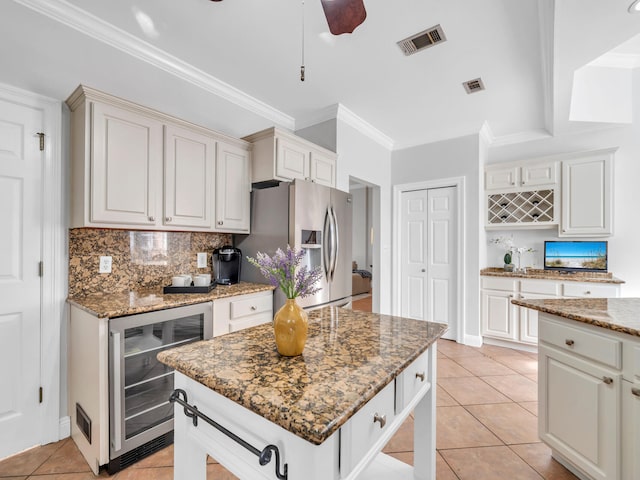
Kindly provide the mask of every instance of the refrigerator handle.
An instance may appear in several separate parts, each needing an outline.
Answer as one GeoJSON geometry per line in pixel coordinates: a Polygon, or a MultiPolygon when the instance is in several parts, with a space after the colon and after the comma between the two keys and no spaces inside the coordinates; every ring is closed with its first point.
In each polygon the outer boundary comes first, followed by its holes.
{"type": "Polygon", "coordinates": [[[327,209],[324,222],[323,231],[322,251],[323,257],[323,267],[325,275],[326,281],[329,282],[330,280],[330,276],[331,254],[330,250],[331,246],[331,239],[329,238],[331,235],[331,224],[330,211],[331,210],[327,209]]]}
{"type": "Polygon", "coordinates": [[[336,268],[337,264],[339,248],[340,248],[338,222],[336,217],[335,210],[331,207],[333,226],[333,230],[334,232],[332,238],[333,242],[332,255],[331,280],[333,281],[336,268]]]}

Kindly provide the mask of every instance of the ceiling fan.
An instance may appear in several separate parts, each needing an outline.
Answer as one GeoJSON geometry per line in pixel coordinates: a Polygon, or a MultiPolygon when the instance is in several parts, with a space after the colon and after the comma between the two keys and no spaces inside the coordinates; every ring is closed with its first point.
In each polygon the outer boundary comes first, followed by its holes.
{"type": "MultiPolygon", "coordinates": [[[[321,1],[330,31],[334,35],[339,35],[345,33],[352,33],[359,25],[363,23],[366,18],[366,12],[364,4],[364,0],[321,0],[321,1]]],[[[222,0],[210,0],[216,2],[222,0]]]]}

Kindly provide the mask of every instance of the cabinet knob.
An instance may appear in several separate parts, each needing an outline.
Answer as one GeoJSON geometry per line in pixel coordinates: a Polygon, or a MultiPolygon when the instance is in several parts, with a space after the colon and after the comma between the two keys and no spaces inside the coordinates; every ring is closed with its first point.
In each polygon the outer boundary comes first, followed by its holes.
{"type": "Polygon", "coordinates": [[[172,221],[172,217],[165,217],[165,222],[170,222],[172,221]]]}
{"type": "Polygon", "coordinates": [[[377,412],[374,415],[374,420],[373,418],[374,423],[379,422],[381,430],[386,424],[386,415],[384,415],[380,416],[377,412]]]}
{"type": "Polygon", "coordinates": [[[424,272],[422,273],[426,272],[426,269],[422,268],[424,269],[421,269],[421,272],[424,272]]]}
{"type": "Polygon", "coordinates": [[[566,338],[565,343],[568,346],[573,346],[575,342],[573,341],[575,340],[567,339],[566,338]]]}
{"type": "Polygon", "coordinates": [[[153,216],[149,216],[148,219],[151,222],[155,222],[155,217],[153,216]]]}
{"type": "Polygon", "coordinates": [[[632,388],[631,391],[634,396],[640,397],[640,388],[632,388]]]}
{"type": "Polygon", "coordinates": [[[223,225],[223,221],[219,221],[218,220],[217,225],[223,225]]]}
{"type": "Polygon", "coordinates": [[[253,311],[257,310],[257,307],[256,306],[252,306],[249,308],[253,311]]]}
{"type": "Polygon", "coordinates": [[[613,383],[613,379],[610,377],[606,377],[605,375],[602,379],[605,384],[609,385],[613,383]]]}
{"type": "Polygon", "coordinates": [[[515,182],[511,182],[511,185],[514,186],[515,184],[515,182]]]}
{"type": "Polygon", "coordinates": [[[415,375],[415,377],[421,380],[421,382],[424,382],[425,378],[425,372],[417,372],[415,375]]]}
{"type": "Polygon", "coordinates": [[[524,185],[525,185],[525,181],[522,181],[521,184],[524,185]]]}
{"type": "Polygon", "coordinates": [[[590,295],[591,293],[591,291],[585,291],[584,294],[586,295],[590,295]]]}

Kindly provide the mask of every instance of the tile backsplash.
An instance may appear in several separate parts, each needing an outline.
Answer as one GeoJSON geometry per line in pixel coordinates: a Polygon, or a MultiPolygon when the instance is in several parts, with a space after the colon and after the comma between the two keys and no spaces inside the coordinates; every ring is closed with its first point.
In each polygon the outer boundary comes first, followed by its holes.
{"type": "Polygon", "coordinates": [[[99,292],[110,293],[142,288],[156,287],[170,284],[172,276],[179,274],[211,273],[211,254],[214,249],[232,243],[231,234],[188,232],[133,231],[123,230],[79,228],[69,230],[69,295],[74,296],[99,292]],[[99,264],[100,256],[112,256],[112,273],[99,273],[99,264]],[[208,257],[208,265],[206,269],[197,269],[197,252],[206,252],[208,257]]]}

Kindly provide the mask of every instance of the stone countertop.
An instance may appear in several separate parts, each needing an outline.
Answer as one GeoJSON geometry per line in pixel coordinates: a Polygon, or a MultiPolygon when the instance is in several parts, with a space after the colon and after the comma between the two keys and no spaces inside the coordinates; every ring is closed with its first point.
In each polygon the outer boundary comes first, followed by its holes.
{"type": "Polygon", "coordinates": [[[277,353],[271,324],[266,324],[158,353],[158,360],[311,443],[321,444],[443,334],[448,328],[443,324],[349,310],[333,307],[309,311],[309,328],[307,341],[303,355],[295,357],[283,357],[277,353]]]}
{"type": "Polygon", "coordinates": [[[480,275],[485,276],[493,276],[519,278],[538,279],[562,281],[583,282],[601,283],[622,284],[626,282],[615,277],[610,273],[588,272],[562,272],[550,270],[536,269],[527,269],[527,273],[506,272],[501,268],[492,267],[480,270],[480,275]]]}
{"type": "Polygon", "coordinates": [[[640,298],[596,298],[592,299],[566,299],[512,300],[513,304],[600,327],[635,336],[640,336],[640,298]]]}
{"type": "Polygon", "coordinates": [[[170,294],[163,294],[163,287],[116,293],[100,293],[69,297],[68,302],[100,318],[111,318],[166,309],[176,307],[212,301],[221,298],[260,292],[274,289],[272,285],[244,282],[232,285],[217,285],[210,293],[170,294]]]}

